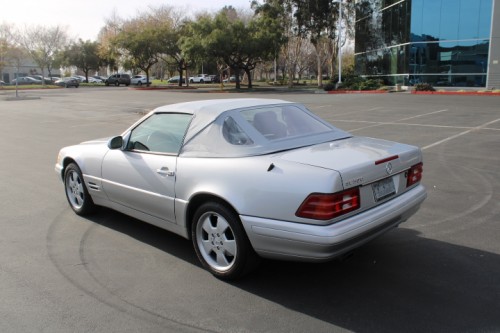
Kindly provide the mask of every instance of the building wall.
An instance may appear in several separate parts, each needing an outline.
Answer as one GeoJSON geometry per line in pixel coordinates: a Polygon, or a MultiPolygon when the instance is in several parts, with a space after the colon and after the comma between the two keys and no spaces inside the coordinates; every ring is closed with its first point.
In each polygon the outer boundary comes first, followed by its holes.
{"type": "MultiPolygon", "coordinates": [[[[401,1],[385,0],[359,0],[357,4],[356,29],[356,70],[358,74],[382,79],[388,84],[415,84],[421,82],[428,82],[437,86],[487,86],[488,63],[491,70],[494,65],[487,60],[490,51],[491,23],[493,7],[493,0],[405,0],[401,1]]],[[[493,45],[492,50],[498,50],[498,46],[493,45]]],[[[497,34],[500,29],[494,29],[497,34]]],[[[497,5],[495,11],[499,11],[497,5]]]]}
{"type": "Polygon", "coordinates": [[[492,88],[500,89],[500,0],[494,0],[492,32],[491,38],[489,59],[488,66],[488,76],[487,87],[492,88]]]}
{"type": "MultiPolygon", "coordinates": [[[[41,75],[42,73],[41,69],[36,64],[32,59],[28,58],[23,60],[21,65],[19,69],[15,66],[9,65],[5,66],[0,74],[0,79],[7,83],[9,83],[14,79],[19,76],[20,77],[32,75],[41,75]]],[[[61,73],[59,68],[54,68],[51,72],[52,75],[60,75],[61,73]]],[[[44,76],[48,78],[48,71],[44,68],[44,76]]]]}

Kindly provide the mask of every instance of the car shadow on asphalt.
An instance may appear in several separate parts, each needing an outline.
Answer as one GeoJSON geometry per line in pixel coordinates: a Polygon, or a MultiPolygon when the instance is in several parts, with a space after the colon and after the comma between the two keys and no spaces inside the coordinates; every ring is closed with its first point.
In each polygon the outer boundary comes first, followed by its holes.
{"type": "MultiPolygon", "coordinates": [[[[338,260],[317,264],[264,260],[256,271],[241,280],[228,283],[236,287],[292,310],[345,329],[357,332],[457,332],[472,331],[491,332],[500,330],[500,255],[422,237],[417,231],[403,227],[393,230],[358,249],[348,259],[338,260]]],[[[102,209],[100,213],[89,218],[94,222],[127,235],[201,268],[190,241],[171,233],[107,209],[102,209]]]]}

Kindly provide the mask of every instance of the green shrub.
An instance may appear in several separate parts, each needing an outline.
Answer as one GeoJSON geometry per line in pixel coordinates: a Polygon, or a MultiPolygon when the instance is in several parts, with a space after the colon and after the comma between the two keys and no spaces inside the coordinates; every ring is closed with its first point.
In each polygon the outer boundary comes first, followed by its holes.
{"type": "Polygon", "coordinates": [[[331,82],[330,82],[326,84],[325,84],[323,88],[326,91],[330,91],[335,90],[335,84],[331,82]]]}
{"type": "Polygon", "coordinates": [[[427,83],[419,83],[414,86],[415,87],[415,91],[435,91],[434,87],[431,84],[427,83]]]}
{"type": "Polygon", "coordinates": [[[329,91],[337,89],[338,90],[377,90],[384,86],[384,82],[379,79],[368,79],[357,76],[352,75],[348,75],[343,78],[343,82],[337,86],[338,79],[336,77],[330,82],[325,85],[324,88],[325,91],[329,91]]]}
{"type": "Polygon", "coordinates": [[[383,81],[374,79],[368,79],[361,81],[359,85],[359,90],[376,90],[383,86],[383,81]]]}

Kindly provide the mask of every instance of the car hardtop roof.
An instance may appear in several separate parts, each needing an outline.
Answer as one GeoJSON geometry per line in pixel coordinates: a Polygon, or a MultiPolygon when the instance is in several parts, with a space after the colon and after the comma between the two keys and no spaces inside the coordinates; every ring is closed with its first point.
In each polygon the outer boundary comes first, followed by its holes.
{"type": "Polygon", "coordinates": [[[293,102],[283,100],[275,99],[247,98],[235,98],[231,99],[222,99],[204,100],[185,102],[161,106],[153,110],[154,113],[169,112],[176,112],[187,113],[195,115],[202,113],[206,115],[210,115],[215,118],[222,113],[231,110],[268,105],[285,104],[293,104],[293,102]]]}

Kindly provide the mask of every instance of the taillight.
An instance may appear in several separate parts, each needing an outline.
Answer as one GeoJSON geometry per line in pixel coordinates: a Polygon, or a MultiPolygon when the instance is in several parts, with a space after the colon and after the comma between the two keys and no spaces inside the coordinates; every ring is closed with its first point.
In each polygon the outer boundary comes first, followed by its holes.
{"type": "Polygon", "coordinates": [[[306,218],[320,220],[328,220],[353,211],[360,207],[360,201],[359,188],[356,188],[332,194],[326,194],[314,193],[309,195],[304,201],[296,212],[296,216],[306,218]]]}
{"type": "Polygon", "coordinates": [[[408,170],[407,177],[407,187],[409,187],[421,181],[422,177],[423,169],[423,163],[419,163],[419,164],[413,166],[408,170]]]}

